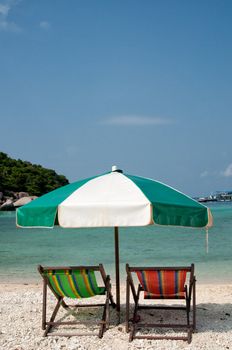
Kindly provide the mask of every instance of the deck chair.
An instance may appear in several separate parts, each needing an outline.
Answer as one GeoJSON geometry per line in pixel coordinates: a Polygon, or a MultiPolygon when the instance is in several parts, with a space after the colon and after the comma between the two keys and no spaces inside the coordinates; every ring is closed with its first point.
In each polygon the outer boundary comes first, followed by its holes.
{"type": "Polygon", "coordinates": [[[110,305],[116,307],[111,292],[110,277],[106,274],[102,264],[98,266],[83,266],[61,267],[44,267],[40,265],[38,266],[38,270],[43,279],[43,298],[42,321],[42,329],[45,330],[44,336],[51,335],[69,336],[74,335],[98,335],[100,339],[103,335],[103,334],[109,327],[109,309],[110,305]],[[71,308],[78,308],[89,307],[103,307],[103,312],[101,321],[99,323],[99,332],[90,333],[70,334],[54,332],[55,333],[50,333],[52,328],[60,325],[74,325],[84,323],[82,322],[73,321],[65,322],[59,321],[55,322],[55,318],[61,305],[68,311],[74,310],[71,308]],[[100,295],[105,296],[105,303],[85,304],[79,303],[75,305],[68,305],[64,299],[69,298],[75,299],[92,298],[100,295]],[[49,287],[51,291],[57,299],[57,302],[49,321],[47,321],[47,287],[49,287]],[[102,288],[98,286],[95,272],[99,272],[104,285],[102,288]]]}
{"type": "Polygon", "coordinates": [[[195,284],[196,280],[194,274],[194,264],[187,267],[131,267],[126,263],[127,280],[126,289],[126,331],[130,332],[129,341],[131,341],[136,338],[145,339],[166,339],[185,340],[191,343],[192,335],[196,328],[196,301],[195,284]],[[160,323],[148,324],[140,322],[140,316],[137,311],[141,309],[162,309],[171,310],[174,312],[177,310],[186,310],[186,322],[185,324],[160,323]],[[187,336],[163,335],[136,335],[136,330],[144,328],[155,328],[157,327],[187,330],[187,336]],[[184,305],[173,306],[171,305],[153,305],[155,304],[143,305],[139,304],[140,292],[144,292],[144,299],[182,299],[185,301],[184,305]],[[130,320],[130,292],[132,292],[134,303],[133,317],[130,320]],[[133,278],[136,278],[139,283],[136,291],[133,278]],[[190,312],[192,309],[192,320],[190,323],[190,312]],[[189,275],[189,280],[187,285],[187,275],[189,275]],[[191,305],[191,299],[192,301],[192,308],[191,305]]]}

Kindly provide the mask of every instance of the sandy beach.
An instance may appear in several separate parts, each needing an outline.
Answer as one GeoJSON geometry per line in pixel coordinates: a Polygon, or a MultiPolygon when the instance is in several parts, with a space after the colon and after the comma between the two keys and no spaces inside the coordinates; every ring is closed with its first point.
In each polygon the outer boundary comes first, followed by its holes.
{"type": "MultiPolygon", "coordinates": [[[[1,304],[0,311],[0,349],[11,350],[22,350],[49,349],[54,350],[63,349],[72,350],[99,349],[103,350],[114,349],[120,350],[129,349],[213,349],[232,349],[232,285],[226,284],[215,285],[211,284],[205,285],[197,285],[197,331],[193,336],[191,344],[183,341],[163,340],[139,340],[137,339],[130,343],[128,341],[128,335],[125,331],[125,286],[122,286],[122,300],[121,323],[117,326],[117,316],[115,311],[111,311],[111,324],[110,328],[104,335],[102,339],[92,336],[74,337],[58,337],[56,336],[44,338],[41,326],[42,294],[42,284],[15,284],[0,284],[0,291],[1,304]]],[[[59,318],[67,315],[66,310],[60,310],[59,318]]],[[[48,299],[50,305],[54,297],[50,295],[48,299]]],[[[95,317],[99,316],[92,311],[90,316],[95,317]]],[[[49,305],[49,311],[53,310],[49,305]]]]}

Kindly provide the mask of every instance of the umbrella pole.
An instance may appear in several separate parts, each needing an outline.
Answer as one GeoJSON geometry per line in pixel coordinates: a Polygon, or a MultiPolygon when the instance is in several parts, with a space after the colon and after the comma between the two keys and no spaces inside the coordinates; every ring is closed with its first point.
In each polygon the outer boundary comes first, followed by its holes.
{"type": "Polygon", "coordinates": [[[118,313],[120,310],[120,279],[119,262],[119,242],[118,231],[118,227],[116,227],[114,228],[115,244],[115,265],[116,283],[116,306],[118,313]]]}

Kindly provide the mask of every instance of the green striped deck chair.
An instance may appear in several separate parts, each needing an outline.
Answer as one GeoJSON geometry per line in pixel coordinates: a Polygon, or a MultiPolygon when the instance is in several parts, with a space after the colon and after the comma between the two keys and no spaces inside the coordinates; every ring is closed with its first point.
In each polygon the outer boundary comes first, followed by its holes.
{"type": "Polygon", "coordinates": [[[126,304],[126,331],[131,333],[129,339],[131,341],[135,338],[164,339],[186,340],[189,344],[192,338],[192,334],[196,327],[196,301],[195,284],[196,280],[194,274],[194,264],[186,267],[131,267],[126,263],[127,281],[126,304]],[[156,323],[144,324],[140,322],[141,318],[137,311],[143,309],[166,309],[174,311],[179,310],[185,310],[186,312],[187,319],[186,323],[156,323]],[[147,327],[156,328],[160,327],[165,328],[181,329],[187,331],[187,336],[159,335],[150,336],[142,335],[137,335],[136,330],[147,327]],[[145,299],[161,299],[165,300],[176,299],[183,300],[184,304],[172,306],[173,305],[158,305],[154,303],[143,305],[139,303],[140,294],[142,291],[145,299]],[[130,320],[129,311],[130,313],[130,294],[131,292],[134,300],[134,309],[133,316],[130,320]],[[133,277],[138,281],[138,287],[136,292],[133,277]],[[192,319],[190,323],[190,312],[192,309],[192,319]]]}
{"type": "Polygon", "coordinates": [[[83,266],[61,267],[44,267],[40,265],[38,266],[38,270],[43,279],[43,299],[42,322],[42,329],[45,330],[44,336],[51,335],[61,335],[65,336],[76,335],[97,335],[96,333],[78,334],[69,334],[65,333],[61,334],[56,332],[51,332],[52,328],[61,325],[76,325],[81,323],[76,321],[63,322],[59,321],[55,322],[55,318],[61,305],[67,310],[71,310],[73,307],[79,310],[84,307],[103,307],[103,312],[101,321],[99,323],[99,330],[98,335],[100,339],[103,335],[104,331],[109,328],[109,319],[110,305],[116,307],[111,293],[110,276],[106,274],[102,264],[98,266],[83,266]],[[51,291],[57,299],[57,302],[49,321],[47,321],[47,287],[49,287],[51,291]],[[66,299],[76,299],[93,298],[97,296],[105,296],[103,303],[93,303],[83,304],[82,302],[74,305],[68,305],[66,299]],[[99,273],[104,286],[98,286],[98,285],[95,273],[99,273]]]}

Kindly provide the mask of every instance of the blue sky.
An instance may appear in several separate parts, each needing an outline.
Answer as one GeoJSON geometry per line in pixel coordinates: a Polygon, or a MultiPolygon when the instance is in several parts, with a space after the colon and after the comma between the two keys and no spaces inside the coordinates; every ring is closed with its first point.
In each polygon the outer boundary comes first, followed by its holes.
{"type": "Polygon", "coordinates": [[[30,161],[54,169],[72,181],[107,171],[115,164],[128,173],[157,179],[193,196],[208,194],[216,190],[232,189],[232,23],[232,1],[226,1],[124,0],[84,0],[17,0],[0,0],[0,120],[1,124],[0,150],[12,157],[30,161]]]}

